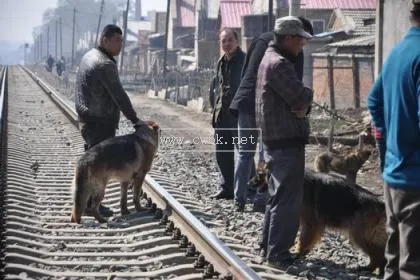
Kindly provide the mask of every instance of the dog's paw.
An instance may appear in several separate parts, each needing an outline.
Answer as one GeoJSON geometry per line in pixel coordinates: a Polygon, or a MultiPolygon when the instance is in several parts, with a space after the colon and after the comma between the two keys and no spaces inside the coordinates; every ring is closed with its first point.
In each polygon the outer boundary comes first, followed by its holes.
{"type": "Polygon", "coordinates": [[[366,272],[374,274],[378,274],[379,269],[377,269],[373,267],[370,265],[366,265],[364,266],[357,266],[355,269],[356,272],[366,272]]]}
{"type": "Polygon", "coordinates": [[[121,215],[129,215],[131,213],[127,208],[125,209],[121,209],[121,215]]]}

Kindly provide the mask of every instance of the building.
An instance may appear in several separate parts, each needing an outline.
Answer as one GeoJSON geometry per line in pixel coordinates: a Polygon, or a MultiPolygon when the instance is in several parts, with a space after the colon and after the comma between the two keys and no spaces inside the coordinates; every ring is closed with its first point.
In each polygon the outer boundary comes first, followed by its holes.
{"type": "Polygon", "coordinates": [[[333,42],[326,45],[312,54],[313,72],[313,82],[312,86],[315,91],[314,100],[321,104],[326,104],[332,108],[345,108],[352,107],[356,108],[365,107],[366,98],[374,79],[374,54],[375,10],[369,9],[351,10],[337,9],[333,11],[326,29],[331,32],[335,32],[332,37],[333,42]]]}

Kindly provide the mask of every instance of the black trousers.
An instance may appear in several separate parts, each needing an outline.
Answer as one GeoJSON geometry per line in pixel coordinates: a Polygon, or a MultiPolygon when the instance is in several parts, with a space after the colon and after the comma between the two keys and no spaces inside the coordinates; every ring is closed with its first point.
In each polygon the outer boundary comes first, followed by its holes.
{"type": "Polygon", "coordinates": [[[225,115],[225,119],[215,128],[215,136],[216,160],[220,173],[221,180],[220,185],[221,189],[225,191],[229,194],[234,195],[234,169],[235,171],[234,152],[235,144],[237,141],[238,132],[237,131],[237,119],[233,117],[226,117],[225,115]]]}
{"type": "Polygon", "coordinates": [[[403,190],[395,188],[391,186],[385,186],[384,195],[386,207],[387,221],[387,229],[388,239],[385,252],[387,263],[385,269],[384,279],[391,280],[407,280],[420,279],[420,189],[408,190],[403,190]]]}
{"type": "Polygon", "coordinates": [[[92,147],[93,146],[109,138],[114,137],[116,133],[116,129],[115,125],[104,124],[94,123],[79,123],[79,128],[81,132],[81,134],[85,142],[84,149],[85,147],[85,151],[92,147]]]}

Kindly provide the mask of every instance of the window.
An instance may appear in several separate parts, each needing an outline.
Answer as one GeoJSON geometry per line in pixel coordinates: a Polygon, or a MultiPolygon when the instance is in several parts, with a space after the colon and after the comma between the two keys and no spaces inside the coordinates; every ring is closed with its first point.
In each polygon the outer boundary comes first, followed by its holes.
{"type": "Polygon", "coordinates": [[[311,22],[313,26],[314,35],[315,34],[316,34],[324,32],[325,21],[323,20],[311,20],[311,22]]]}

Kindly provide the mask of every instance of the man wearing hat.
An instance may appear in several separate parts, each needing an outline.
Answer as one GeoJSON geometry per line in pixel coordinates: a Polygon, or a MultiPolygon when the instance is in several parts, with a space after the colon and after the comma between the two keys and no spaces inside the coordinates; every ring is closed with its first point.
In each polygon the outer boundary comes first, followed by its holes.
{"type": "Polygon", "coordinates": [[[294,262],[289,249],[294,243],[299,224],[299,215],[303,192],[304,163],[305,165],[304,150],[309,138],[309,121],[306,115],[311,104],[313,96],[312,90],[304,86],[297,74],[294,67],[297,57],[307,42],[312,36],[304,30],[302,22],[298,17],[289,16],[276,19],[274,29],[274,42],[267,49],[263,57],[258,70],[256,89],[256,100],[255,109],[257,126],[261,129],[265,160],[271,175],[268,188],[270,197],[267,203],[262,234],[262,254],[270,265],[285,269],[294,262]]]}
{"type": "Polygon", "coordinates": [[[385,255],[387,262],[385,269],[384,279],[420,279],[420,142],[420,122],[419,118],[420,98],[420,0],[413,0],[413,8],[411,12],[411,19],[413,26],[408,32],[402,41],[393,48],[384,64],[381,72],[369,94],[367,104],[372,117],[373,124],[382,136],[384,140],[384,165],[382,173],[385,184],[384,195],[387,219],[387,228],[388,238],[385,255]]]}
{"type": "MultiPolygon", "coordinates": [[[[270,43],[274,39],[274,35],[271,31],[262,34],[252,42],[247,52],[241,75],[241,82],[229,108],[231,113],[238,117],[238,135],[240,140],[242,137],[258,139],[260,134],[256,128],[255,111],[255,92],[258,69],[261,61],[270,43]]],[[[254,160],[255,152],[257,146],[256,142],[249,141],[244,143],[239,143],[238,148],[238,160],[235,169],[234,183],[235,187],[235,202],[237,209],[244,208],[247,197],[249,178],[255,177],[256,171],[254,160]]],[[[266,204],[266,193],[255,193],[253,211],[264,212],[266,204]]],[[[303,76],[304,55],[302,50],[297,57],[294,67],[300,80],[302,80],[303,76]]],[[[303,24],[305,31],[313,35],[313,28],[311,23],[303,17],[299,17],[303,24]]],[[[259,169],[265,165],[262,147],[259,147],[259,169]]]]}

